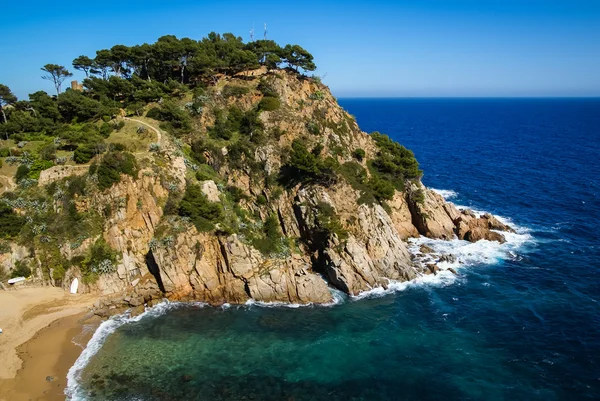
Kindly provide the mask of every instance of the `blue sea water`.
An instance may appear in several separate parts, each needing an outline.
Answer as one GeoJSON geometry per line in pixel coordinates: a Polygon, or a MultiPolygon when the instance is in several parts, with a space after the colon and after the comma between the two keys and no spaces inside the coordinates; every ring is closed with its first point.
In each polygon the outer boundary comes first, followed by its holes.
{"type": "Polygon", "coordinates": [[[576,400],[600,400],[600,242],[598,238],[600,213],[600,99],[341,99],[339,103],[354,115],[363,130],[384,132],[415,152],[425,174],[422,182],[446,195],[452,202],[508,218],[520,231],[504,245],[428,242],[433,246],[456,252],[464,263],[457,278],[445,276],[432,280],[394,287],[397,291],[376,291],[359,299],[345,299],[335,306],[289,308],[254,305],[213,308],[197,304],[184,306],[164,304],[137,319],[120,318],[103,324],[68,376],[72,399],[105,400],[576,400]]]}

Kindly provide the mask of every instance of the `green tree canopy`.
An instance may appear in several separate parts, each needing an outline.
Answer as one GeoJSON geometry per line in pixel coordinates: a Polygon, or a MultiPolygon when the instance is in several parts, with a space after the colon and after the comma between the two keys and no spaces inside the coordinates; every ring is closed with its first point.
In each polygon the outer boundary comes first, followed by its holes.
{"type": "Polygon", "coordinates": [[[65,79],[74,75],[68,71],[65,67],[55,64],[46,64],[41,70],[47,73],[41,77],[43,79],[52,81],[55,87],[57,92],[57,97],[61,91],[61,86],[65,79]]]}
{"type": "Polygon", "coordinates": [[[89,77],[90,71],[93,69],[94,65],[94,60],[84,55],[83,55],[74,59],[72,63],[73,67],[78,70],[83,71],[86,75],[86,77],[89,77]]]}
{"type": "Polygon", "coordinates": [[[4,106],[15,103],[17,100],[17,98],[12,92],[8,86],[0,84],[0,112],[2,113],[3,121],[5,124],[7,121],[6,115],[4,111],[4,106]]]}

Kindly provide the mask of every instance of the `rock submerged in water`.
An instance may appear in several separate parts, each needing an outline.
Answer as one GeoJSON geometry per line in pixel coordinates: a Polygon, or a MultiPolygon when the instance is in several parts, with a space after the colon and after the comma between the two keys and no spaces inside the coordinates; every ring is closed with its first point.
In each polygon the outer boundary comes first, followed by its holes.
{"type": "Polygon", "coordinates": [[[424,254],[426,254],[433,253],[434,251],[432,248],[424,244],[419,247],[419,251],[424,254]]]}

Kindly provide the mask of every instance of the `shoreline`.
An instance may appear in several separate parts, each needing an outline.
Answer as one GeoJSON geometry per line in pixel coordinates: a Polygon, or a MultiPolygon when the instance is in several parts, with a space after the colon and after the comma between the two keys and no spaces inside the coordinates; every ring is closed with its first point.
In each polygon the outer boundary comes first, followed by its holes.
{"type": "Polygon", "coordinates": [[[0,337],[0,358],[3,362],[0,368],[0,401],[41,400],[50,401],[65,400],[66,373],[74,363],[93,334],[93,330],[84,330],[89,322],[82,321],[87,318],[88,307],[97,299],[95,294],[74,295],[66,293],[62,289],[49,287],[34,287],[0,292],[0,326],[4,330],[0,337]],[[74,337],[81,346],[73,342],[74,337]]]}

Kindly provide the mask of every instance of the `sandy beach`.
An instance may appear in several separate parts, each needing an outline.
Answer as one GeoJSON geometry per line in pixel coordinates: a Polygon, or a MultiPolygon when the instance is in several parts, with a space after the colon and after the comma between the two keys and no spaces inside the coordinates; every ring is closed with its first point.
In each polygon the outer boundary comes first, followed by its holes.
{"type": "Polygon", "coordinates": [[[11,291],[0,291],[0,327],[4,331],[0,336],[0,401],[39,400],[65,400],[64,389],[66,383],[66,374],[91,336],[93,332],[83,333],[82,319],[97,297],[90,294],[82,295],[65,293],[62,289],[48,287],[18,289],[11,291]],[[74,337],[79,345],[73,342],[74,337]]]}

